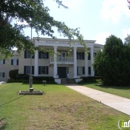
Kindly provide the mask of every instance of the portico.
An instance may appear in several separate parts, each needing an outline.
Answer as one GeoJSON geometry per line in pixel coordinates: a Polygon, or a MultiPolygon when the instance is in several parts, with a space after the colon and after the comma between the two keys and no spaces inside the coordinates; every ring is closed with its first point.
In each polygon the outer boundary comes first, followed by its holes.
{"type": "MultiPolygon", "coordinates": [[[[88,46],[87,44],[88,51],[89,49],[90,57],[90,62],[88,59],[88,55],[85,54],[83,46],[82,46],[76,42],[71,48],[71,52],[70,55],[66,55],[65,56],[65,51],[66,53],[70,50],[70,46],[68,42],[69,41],[56,42],[52,41],[48,41],[48,39],[45,41],[34,42],[37,47],[38,45],[41,46],[46,47],[51,46],[53,50],[51,51],[54,51],[54,55],[53,56],[49,56],[48,63],[49,61],[48,65],[51,72],[49,73],[55,78],[60,78],[59,74],[58,73],[58,67],[65,67],[63,68],[67,67],[69,71],[67,72],[66,70],[66,77],[73,78],[75,79],[76,78],[92,76],[94,76],[94,72],[92,64],[93,64],[94,60],[94,47],[92,43],[88,46]],[[83,52],[84,58],[82,59],[78,58],[77,53],[83,52]],[[88,68],[89,66],[91,69],[91,74],[89,73],[88,68]],[[78,74],[78,71],[84,71],[84,73],[78,74]],[[59,54],[60,52],[60,56],[59,54]],[[63,56],[62,54],[63,52],[63,56]]],[[[35,52],[34,65],[34,76],[45,76],[43,75],[39,75],[38,72],[39,63],[38,56],[38,51],[35,52]]],[[[63,73],[65,73],[65,72],[63,69],[63,73]]],[[[40,59],[43,60],[45,59],[40,59]]]]}

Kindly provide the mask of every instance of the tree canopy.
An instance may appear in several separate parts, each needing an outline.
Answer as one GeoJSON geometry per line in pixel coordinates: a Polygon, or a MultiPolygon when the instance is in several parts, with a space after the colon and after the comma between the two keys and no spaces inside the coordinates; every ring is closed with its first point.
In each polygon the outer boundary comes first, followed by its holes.
{"type": "Polygon", "coordinates": [[[130,50],[130,46],[127,44],[123,44],[122,40],[113,35],[110,36],[110,37],[106,39],[106,43],[103,50],[98,52],[95,58],[94,67],[94,68],[98,75],[100,75],[103,82],[103,84],[108,85],[130,85],[130,79],[129,81],[130,73],[130,50]]]}
{"type": "MultiPolygon", "coordinates": [[[[22,31],[25,28],[29,25],[30,26],[37,32],[37,36],[40,32],[43,35],[47,35],[52,38],[55,38],[55,33],[53,29],[53,27],[56,27],[58,32],[69,39],[70,41],[75,38],[78,39],[80,44],[85,45],[84,40],[83,42],[83,37],[80,33],[78,28],[74,29],[70,28],[63,22],[57,21],[52,17],[50,16],[49,12],[49,8],[45,6],[43,0],[1,0],[0,3],[0,53],[6,55],[6,56],[11,54],[11,51],[12,47],[16,47],[20,53],[21,50],[27,49],[26,50],[32,53],[36,49],[32,41],[28,40],[28,36],[27,38],[22,31]],[[12,18],[14,20],[21,21],[21,22],[25,21],[28,25],[25,24],[21,25],[17,25],[19,24],[12,25],[11,22],[12,18]]],[[[58,5],[64,7],[62,8],[67,8],[66,6],[62,4],[62,1],[56,0],[56,1],[58,5]]]]}

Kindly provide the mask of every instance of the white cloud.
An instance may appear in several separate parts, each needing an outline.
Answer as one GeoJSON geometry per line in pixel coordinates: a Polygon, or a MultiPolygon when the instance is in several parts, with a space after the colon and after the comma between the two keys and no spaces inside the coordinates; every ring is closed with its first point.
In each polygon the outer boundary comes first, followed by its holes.
{"type": "Polygon", "coordinates": [[[65,5],[69,7],[67,8],[74,8],[80,5],[81,2],[82,4],[82,0],[64,0],[63,3],[65,5]]]}
{"type": "Polygon", "coordinates": [[[96,40],[96,43],[103,44],[104,45],[107,37],[108,38],[111,34],[108,32],[103,32],[105,33],[99,33],[97,36],[96,35],[94,39],[96,40]]]}
{"type": "Polygon", "coordinates": [[[103,19],[108,20],[110,19],[113,23],[117,23],[120,19],[122,15],[124,15],[128,17],[130,17],[130,10],[128,9],[128,5],[129,5],[127,1],[128,0],[103,0],[102,4],[101,17],[102,15],[103,19]]]}

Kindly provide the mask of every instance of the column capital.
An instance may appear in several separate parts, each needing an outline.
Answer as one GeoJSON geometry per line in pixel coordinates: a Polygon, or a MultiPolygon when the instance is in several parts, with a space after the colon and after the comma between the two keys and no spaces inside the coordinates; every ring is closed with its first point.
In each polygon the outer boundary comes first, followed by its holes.
{"type": "Polygon", "coordinates": [[[73,48],[76,50],[78,48],[74,46],[73,48]]]}

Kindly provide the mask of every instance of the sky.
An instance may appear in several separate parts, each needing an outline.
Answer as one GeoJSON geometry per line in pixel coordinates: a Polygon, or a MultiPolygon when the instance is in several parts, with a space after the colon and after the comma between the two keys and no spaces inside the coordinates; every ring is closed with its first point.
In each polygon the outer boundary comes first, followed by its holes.
{"type": "MultiPolygon", "coordinates": [[[[58,8],[58,6],[55,1],[57,0],[44,0],[44,5],[49,7],[50,11],[49,12],[52,17],[54,17],[55,20],[65,22],[66,25],[71,28],[80,28],[80,32],[83,36],[85,40],[96,40],[96,43],[103,44],[105,44],[106,38],[110,36],[110,35],[114,35],[120,38],[124,41],[124,38],[127,37],[127,34],[130,34],[130,11],[128,7],[129,4],[128,4],[127,0],[62,0],[63,4],[69,7],[66,9],[62,7],[58,8]]],[[[25,35],[31,36],[30,35],[30,30],[29,28],[25,30],[25,35]]],[[[59,38],[63,38],[56,31],[55,35],[59,38]]],[[[36,35],[33,30],[33,37],[37,36],[36,35]]],[[[42,37],[47,37],[45,36],[39,36],[42,37]]]]}

